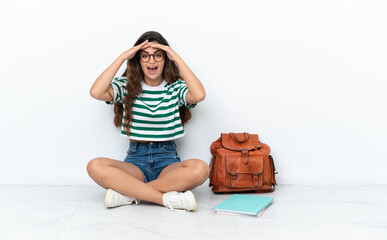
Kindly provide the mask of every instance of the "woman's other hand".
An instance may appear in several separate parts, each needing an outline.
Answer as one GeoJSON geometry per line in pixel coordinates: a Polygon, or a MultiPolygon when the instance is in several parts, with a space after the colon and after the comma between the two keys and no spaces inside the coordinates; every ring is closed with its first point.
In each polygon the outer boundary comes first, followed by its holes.
{"type": "Polygon", "coordinates": [[[150,46],[151,47],[157,48],[161,49],[165,51],[167,55],[170,60],[175,61],[179,58],[179,55],[175,52],[168,46],[160,44],[156,42],[152,42],[150,46]]]}

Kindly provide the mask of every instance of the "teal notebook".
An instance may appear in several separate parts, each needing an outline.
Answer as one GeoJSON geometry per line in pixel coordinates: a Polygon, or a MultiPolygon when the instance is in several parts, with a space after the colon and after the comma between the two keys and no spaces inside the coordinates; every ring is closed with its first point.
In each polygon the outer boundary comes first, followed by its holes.
{"type": "Polygon", "coordinates": [[[235,194],[233,195],[216,206],[215,206],[214,210],[217,212],[224,212],[242,214],[253,215],[257,215],[264,209],[273,201],[273,197],[268,197],[249,195],[245,195],[235,194]]]}

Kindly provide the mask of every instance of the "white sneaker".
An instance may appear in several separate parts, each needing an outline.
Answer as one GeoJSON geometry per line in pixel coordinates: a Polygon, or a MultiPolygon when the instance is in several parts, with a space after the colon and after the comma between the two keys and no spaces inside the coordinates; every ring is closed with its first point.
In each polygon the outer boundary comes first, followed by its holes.
{"type": "Polygon", "coordinates": [[[108,189],[108,190],[105,197],[105,201],[104,203],[107,208],[115,207],[125,205],[129,205],[133,203],[134,202],[137,204],[135,205],[139,204],[140,200],[133,197],[127,196],[125,196],[111,189],[108,189]]]}
{"type": "Polygon", "coordinates": [[[193,211],[197,209],[197,206],[195,198],[192,192],[191,191],[187,191],[183,193],[182,192],[170,191],[172,192],[168,192],[163,195],[163,205],[172,210],[179,209],[181,209],[189,211],[193,211]]]}

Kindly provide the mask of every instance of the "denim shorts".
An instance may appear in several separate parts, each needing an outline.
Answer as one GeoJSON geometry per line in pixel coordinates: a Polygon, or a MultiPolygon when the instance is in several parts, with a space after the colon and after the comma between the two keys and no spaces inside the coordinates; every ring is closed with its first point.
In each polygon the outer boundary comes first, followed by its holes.
{"type": "Polygon", "coordinates": [[[142,172],[144,176],[145,183],[152,181],[158,178],[161,171],[166,167],[173,163],[181,161],[177,153],[176,149],[176,145],[174,141],[168,141],[164,142],[151,142],[147,143],[135,142],[130,142],[129,148],[127,152],[127,155],[124,161],[132,164],[138,167],[142,172]]]}

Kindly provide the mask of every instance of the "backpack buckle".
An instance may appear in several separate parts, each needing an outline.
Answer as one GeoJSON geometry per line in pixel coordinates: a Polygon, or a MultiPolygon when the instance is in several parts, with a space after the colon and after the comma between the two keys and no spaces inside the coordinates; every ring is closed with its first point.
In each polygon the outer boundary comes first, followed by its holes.
{"type": "Polygon", "coordinates": [[[241,149],[241,153],[243,157],[248,157],[249,155],[249,150],[247,149],[241,149]]]}
{"type": "Polygon", "coordinates": [[[241,150],[242,160],[245,165],[247,164],[249,160],[248,155],[249,157],[249,150],[247,149],[243,149],[241,150]]]}

